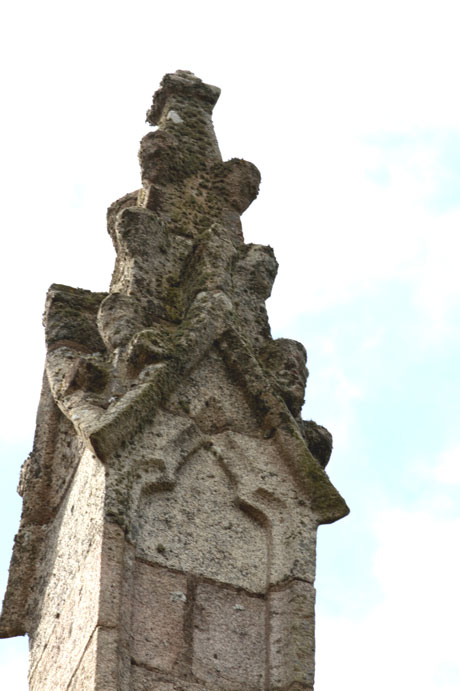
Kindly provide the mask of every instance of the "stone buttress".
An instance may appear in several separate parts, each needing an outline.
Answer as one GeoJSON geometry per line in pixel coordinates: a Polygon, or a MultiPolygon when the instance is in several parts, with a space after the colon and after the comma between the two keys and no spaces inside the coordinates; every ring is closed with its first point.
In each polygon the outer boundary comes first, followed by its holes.
{"type": "Polygon", "coordinates": [[[97,293],[54,284],[48,292],[45,315],[47,359],[33,452],[23,466],[19,488],[23,498],[23,513],[14,548],[0,628],[1,636],[30,635],[30,688],[34,691],[247,691],[312,689],[314,673],[314,594],[316,526],[343,518],[349,510],[323,471],[331,451],[331,437],[323,427],[300,419],[307,374],[305,349],[293,340],[271,338],[265,305],[278,267],[271,248],[243,242],[240,216],[257,195],[261,176],[255,166],[244,160],[222,161],[210,116],[220,91],[183,70],[165,76],[146,118],[156,129],[142,139],[139,155],[143,188],[115,202],[108,210],[108,229],[118,254],[109,293],[97,293]]]}

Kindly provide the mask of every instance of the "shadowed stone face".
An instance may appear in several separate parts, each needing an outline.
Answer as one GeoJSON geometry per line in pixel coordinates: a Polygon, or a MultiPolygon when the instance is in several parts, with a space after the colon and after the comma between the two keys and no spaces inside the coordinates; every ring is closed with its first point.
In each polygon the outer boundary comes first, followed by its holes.
{"type": "Polygon", "coordinates": [[[314,666],[314,592],[316,527],[344,516],[349,511],[324,472],[333,441],[326,429],[300,418],[308,372],[304,346],[290,339],[272,339],[265,306],[278,267],[272,248],[243,242],[240,216],[258,194],[260,175],[255,165],[241,159],[222,160],[212,124],[212,112],[221,90],[182,70],[164,77],[146,117],[157,129],[142,138],[139,154],[143,187],[115,202],[108,210],[107,224],[117,255],[109,293],[98,293],[54,284],[49,290],[45,313],[47,360],[34,449],[23,469],[20,485],[24,504],[0,626],[0,636],[29,633],[31,645],[30,687],[37,691],[52,689],[126,691],[150,690],[251,691],[312,689],[314,666]]]}

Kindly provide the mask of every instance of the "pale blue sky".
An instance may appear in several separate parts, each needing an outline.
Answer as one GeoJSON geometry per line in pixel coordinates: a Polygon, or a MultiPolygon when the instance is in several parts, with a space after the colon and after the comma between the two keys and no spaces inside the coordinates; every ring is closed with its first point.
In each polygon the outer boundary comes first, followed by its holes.
{"type": "MultiPolygon", "coordinates": [[[[460,616],[458,539],[460,527],[459,347],[460,103],[458,96],[458,3],[446,0],[310,1],[210,3],[199,0],[160,6],[146,0],[68,3],[24,0],[2,10],[0,52],[5,72],[0,136],[4,261],[0,278],[3,301],[2,378],[0,456],[0,584],[4,583],[20,507],[15,491],[20,466],[31,446],[44,357],[41,317],[47,287],[54,281],[97,290],[107,289],[115,256],[105,229],[105,209],[113,200],[138,187],[137,143],[147,131],[143,116],[164,72],[188,68],[223,91],[215,112],[216,131],[224,157],[240,156],[254,162],[263,173],[260,196],[242,218],[246,241],[273,245],[281,268],[268,304],[274,335],[299,339],[308,349],[310,374],[304,416],[327,426],[335,437],[329,475],[352,509],[349,518],[319,530],[318,593],[317,691],[408,691],[457,691],[460,685],[458,620],[460,616]]],[[[0,677],[8,691],[24,691],[27,663],[23,653],[12,653],[22,642],[0,641],[0,677]]]]}

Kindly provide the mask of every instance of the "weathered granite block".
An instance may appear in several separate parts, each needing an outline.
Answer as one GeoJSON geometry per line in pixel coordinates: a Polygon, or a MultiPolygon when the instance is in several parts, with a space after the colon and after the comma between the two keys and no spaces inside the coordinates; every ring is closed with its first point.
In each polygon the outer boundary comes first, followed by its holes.
{"type": "Polygon", "coordinates": [[[171,572],[163,568],[137,561],[135,566],[132,601],[132,642],[131,655],[134,663],[167,672],[171,672],[179,665],[186,649],[184,633],[185,615],[187,603],[187,584],[185,575],[171,572]]]}
{"type": "Polygon", "coordinates": [[[268,607],[270,623],[270,688],[275,689],[290,688],[295,681],[312,687],[314,678],[314,654],[315,650],[314,619],[315,589],[311,584],[300,581],[292,581],[270,592],[268,598],[268,607]]]}
{"type": "MultiPolygon", "coordinates": [[[[191,683],[177,679],[173,680],[167,680],[156,672],[140,667],[134,665],[132,669],[131,684],[130,691],[211,691],[211,687],[206,687],[199,683],[191,683]]],[[[213,691],[219,691],[214,685],[213,691]]]]}
{"type": "Polygon", "coordinates": [[[266,660],[265,611],[265,602],[263,598],[250,596],[246,593],[214,584],[203,583],[197,586],[193,621],[193,674],[199,680],[205,682],[212,688],[214,685],[222,689],[248,691],[262,691],[265,687],[266,660]]]}

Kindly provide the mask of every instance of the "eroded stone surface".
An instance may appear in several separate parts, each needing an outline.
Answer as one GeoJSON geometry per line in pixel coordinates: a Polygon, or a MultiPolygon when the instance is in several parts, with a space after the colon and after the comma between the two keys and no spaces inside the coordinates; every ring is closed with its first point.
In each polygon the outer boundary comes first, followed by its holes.
{"type": "Polygon", "coordinates": [[[211,687],[215,684],[220,689],[248,691],[262,691],[265,687],[266,659],[265,600],[213,584],[202,584],[197,587],[193,638],[193,671],[196,678],[206,683],[211,687]]]}
{"type": "Polygon", "coordinates": [[[49,527],[41,560],[37,565],[36,578],[29,602],[28,630],[30,637],[30,676],[32,689],[55,689],[65,682],[69,682],[97,624],[100,593],[100,579],[103,521],[104,473],[101,463],[87,450],[79,463],[77,472],[55,520],[49,527]]]}
{"type": "Polygon", "coordinates": [[[183,572],[207,576],[212,579],[237,585],[244,584],[248,590],[262,591],[266,588],[268,561],[268,538],[266,530],[262,522],[238,506],[238,498],[232,486],[232,476],[209,449],[202,447],[188,459],[179,472],[176,485],[170,489],[153,486],[142,494],[138,512],[136,540],[140,554],[152,561],[156,561],[183,572]]]}
{"type": "Polygon", "coordinates": [[[312,584],[299,581],[291,581],[278,589],[273,589],[268,596],[268,602],[270,625],[270,688],[277,689],[291,688],[291,684],[298,683],[313,687],[314,675],[314,656],[315,650],[314,617],[315,591],[312,584]]]}
{"type": "Polygon", "coordinates": [[[31,689],[124,691],[155,689],[162,691],[305,689],[312,687],[314,664],[314,593],[316,526],[343,517],[349,511],[324,471],[333,443],[324,427],[300,419],[307,375],[305,347],[291,339],[272,339],[265,305],[278,269],[272,248],[243,242],[240,216],[257,195],[261,176],[254,165],[242,159],[222,160],[212,123],[212,111],[221,91],[181,69],[164,77],[146,118],[157,129],[143,137],[139,153],[142,188],[114,202],[108,211],[107,224],[117,255],[109,293],[98,293],[56,284],[49,289],[45,311],[46,369],[33,452],[23,467],[20,484],[24,502],[0,627],[2,637],[28,633],[31,640],[31,689]]]}
{"type": "Polygon", "coordinates": [[[180,663],[181,655],[185,653],[186,643],[184,637],[184,617],[187,604],[187,584],[185,575],[175,573],[138,561],[136,565],[133,587],[132,622],[132,642],[131,653],[134,663],[166,672],[172,672],[180,663]]]}
{"type": "MultiPolygon", "coordinates": [[[[205,687],[202,683],[190,683],[179,679],[169,680],[166,679],[159,673],[133,664],[132,670],[130,691],[209,691],[209,687],[205,687]]],[[[213,691],[218,691],[215,686],[213,691]]]]}

